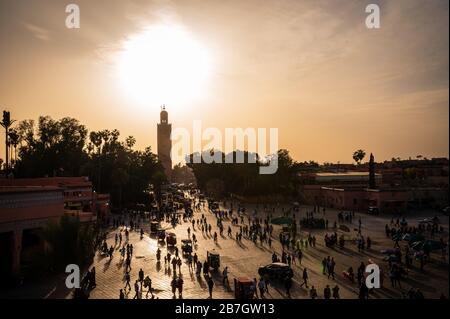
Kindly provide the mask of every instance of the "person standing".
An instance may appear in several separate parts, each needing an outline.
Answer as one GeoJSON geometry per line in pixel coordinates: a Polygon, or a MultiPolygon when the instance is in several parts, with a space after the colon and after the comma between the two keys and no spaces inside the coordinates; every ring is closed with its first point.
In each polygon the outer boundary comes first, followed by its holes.
{"type": "Polygon", "coordinates": [[[289,298],[291,297],[290,292],[290,290],[292,286],[292,279],[290,277],[286,277],[285,280],[285,285],[286,293],[289,298]]]}
{"type": "Polygon", "coordinates": [[[330,299],[331,297],[331,290],[329,286],[330,285],[326,285],[326,288],[324,290],[324,298],[326,299],[330,299]]]}
{"type": "Polygon", "coordinates": [[[326,274],[327,266],[327,259],[324,257],[322,261],[322,274],[324,275],[326,274]]]}
{"type": "Polygon", "coordinates": [[[257,299],[258,299],[257,286],[257,281],[255,277],[250,288],[253,293],[253,296],[257,299]]]}
{"type": "Polygon", "coordinates": [[[333,298],[336,299],[340,299],[339,291],[340,289],[337,284],[334,288],[333,286],[333,298]]]}
{"type": "Polygon", "coordinates": [[[328,264],[328,278],[329,280],[330,276],[335,280],[335,264],[334,257],[332,258],[331,259],[328,264]]]}
{"type": "Polygon", "coordinates": [[[224,286],[226,281],[227,282],[227,286],[229,286],[228,273],[228,266],[226,266],[223,271],[222,276],[223,274],[223,284],[224,286]]]}
{"type": "Polygon", "coordinates": [[[125,296],[122,289],[120,289],[119,294],[119,299],[125,299],[125,296]]]}
{"type": "Polygon", "coordinates": [[[94,266],[91,271],[90,282],[90,288],[95,287],[96,287],[96,270],[94,266]]]}
{"type": "Polygon", "coordinates": [[[310,298],[313,299],[317,299],[318,296],[317,291],[313,285],[310,290],[310,298]]]}

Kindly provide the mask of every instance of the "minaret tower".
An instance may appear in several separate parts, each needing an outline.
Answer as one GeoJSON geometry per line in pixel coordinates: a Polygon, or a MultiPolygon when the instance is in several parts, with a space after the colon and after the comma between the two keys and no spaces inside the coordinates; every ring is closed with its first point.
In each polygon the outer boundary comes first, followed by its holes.
{"type": "Polygon", "coordinates": [[[171,124],[168,123],[168,113],[165,109],[165,105],[163,105],[160,114],[160,122],[157,126],[157,151],[158,157],[164,167],[165,173],[169,182],[171,179],[172,166],[171,155],[171,149],[172,145],[171,140],[171,124]]]}

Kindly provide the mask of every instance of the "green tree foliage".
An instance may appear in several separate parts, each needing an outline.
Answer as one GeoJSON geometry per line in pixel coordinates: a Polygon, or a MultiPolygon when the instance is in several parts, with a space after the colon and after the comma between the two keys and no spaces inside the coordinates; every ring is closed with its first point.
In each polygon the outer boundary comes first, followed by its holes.
{"type": "Polygon", "coordinates": [[[289,196],[294,195],[296,191],[297,175],[299,164],[293,161],[287,150],[278,150],[278,169],[276,173],[271,175],[263,175],[259,174],[259,167],[267,164],[259,158],[257,154],[241,151],[237,151],[225,155],[221,152],[210,151],[218,158],[220,158],[222,163],[205,163],[203,156],[200,163],[196,163],[194,159],[199,157],[198,153],[189,155],[187,161],[187,166],[191,168],[197,182],[198,187],[212,195],[220,195],[229,193],[233,193],[239,195],[258,195],[281,194],[289,196]],[[238,155],[243,155],[244,163],[237,163],[236,159],[238,155]],[[233,163],[226,163],[225,158],[233,159],[233,163]],[[249,161],[252,157],[256,159],[256,163],[249,161]]]}
{"type": "Polygon", "coordinates": [[[93,183],[95,192],[111,194],[113,206],[119,207],[130,204],[141,203],[148,204],[151,199],[149,195],[150,187],[155,173],[159,172],[164,175],[163,169],[156,155],[152,153],[149,147],[142,151],[132,149],[136,141],[134,137],[128,136],[124,141],[120,141],[120,134],[118,130],[105,130],[88,132],[86,127],[73,118],[64,118],[60,120],[54,120],[47,116],[40,117],[37,126],[30,120],[20,122],[17,127],[18,141],[18,158],[14,170],[15,177],[73,176],[88,176],[93,183]]]}

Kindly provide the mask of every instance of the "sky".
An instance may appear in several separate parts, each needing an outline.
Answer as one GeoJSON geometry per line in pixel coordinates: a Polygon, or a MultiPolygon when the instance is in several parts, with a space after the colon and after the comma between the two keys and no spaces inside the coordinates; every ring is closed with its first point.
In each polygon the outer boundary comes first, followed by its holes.
{"type": "MultiPolygon", "coordinates": [[[[15,120],[36,119],[41,115],[48,115],[56,119],[68,116],[76,118],[91,130],[118,129],[123,139],[132,134],[137,140],[136,148],[142,149],[149,145],[156,151],[156,130],[161,104],[165,104],[173,127],[192,129],[193,120],[202,120],[202,127],[229,128],[278,128],[279,147],[288,149],[295,160],[350,163],[355,149],[363,149],[374,154],[377,161],[389,160],[393,157],[449,157],[449,2],[445,0],[401,0],[391,1],[359,0],[227,0],[146,1],[142,0],[0,0],[0,109],[8,109],[15,120]],[[367,29],[365,22],[367,15],[365,8],[371,2],[380,6],[380,29],[367,29]],[[70,2],[80,7],[80,29],[68,29],[65,24],[68,14],[65,9],[70,2]],[[168,34],[167,41],[173,50],[166,54],[162,45],[151,42],[158,37],[147,35],[162,26],[176,31],[168,34]],[[134,93],[129,86],[140,89],[134,93]],[[122,58],[128,52],[126,63],[122,58]]],[[[4,145],[0,145],[0,153],[4,158],[4,145]]]]}

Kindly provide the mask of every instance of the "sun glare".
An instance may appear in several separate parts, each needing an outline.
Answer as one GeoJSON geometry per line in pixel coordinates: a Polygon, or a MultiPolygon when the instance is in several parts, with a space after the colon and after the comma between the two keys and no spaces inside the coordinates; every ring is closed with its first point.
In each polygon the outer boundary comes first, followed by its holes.
{"type": "Polygon", "coordinates": [[[181,27],[161,25],[147,28],[141,33],[131,36],[125,41],[117,59],[117,70],[120,86],[126,93],[136,101],[145,105],[154,104],[176,103],[185,102],[200,97],[206,93],[207,78],[210,73],[210,58],[207,51],[194,37],[181,27]]]}

